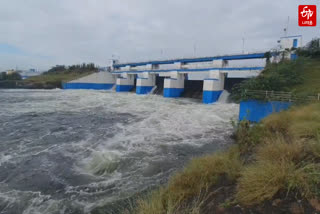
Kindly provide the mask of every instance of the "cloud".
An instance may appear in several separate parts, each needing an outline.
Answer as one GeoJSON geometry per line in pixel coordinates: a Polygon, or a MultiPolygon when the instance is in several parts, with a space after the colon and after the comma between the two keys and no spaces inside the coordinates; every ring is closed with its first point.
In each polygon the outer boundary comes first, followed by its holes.
{"type": "MultiPolygon", "coordinates": [[[[34,67],[45,69],[57,64],[70,64],[86,62],[93,62],[100,65],[106,65],[113,54],[119,56],[121,61],[129,61],[187,56],[201,56],[240,52],[242,48],[242,38],[245,37],[245,47],[247,51],[264,50],[274,47],[278,38],[283,35],[283,29],[286,24],[287,17],[290,16],[289,34],[302,34],[305,42],[318,34],[319,28],[298,28],[297,23],[297,9],[299,4],[311,4],[310,1],[302,0],[263,1],[249,0],[242,1],[236,0],[217,1],[211,0],[165,0],[161,1],[155,0],[60,0],[51,1],[35,0],[29,1],[11,0],[0,2],[0,44],[4,44],[29,53],[25,55],[1,53],[0,67],[8,68],[17,66],[24,68],[34,67]]],[[[317,1],[312,0],[312,4],[320,5],[317,1]]]]}

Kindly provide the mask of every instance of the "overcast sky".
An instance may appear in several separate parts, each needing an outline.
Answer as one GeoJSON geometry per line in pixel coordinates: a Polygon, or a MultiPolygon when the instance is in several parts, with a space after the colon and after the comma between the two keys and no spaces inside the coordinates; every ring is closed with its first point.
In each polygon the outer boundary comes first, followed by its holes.
{"type": "Polygon", "coordinates": [[[303,42],[320,35],[320,22],[318,18],[318,27],[298,27],[297,17],[299,4],[316,4],[319,12],[320,5],[319,0],[213,0],[96,0],[0,0],[0,70],[14,68],[27,69],[31,68],[46,69],[57,64],[64,64],[68,65],[85,62],[92,62],[102,66],[107,65],[108,61],[114,55],[122,61],[131,61],[174,57],[195,56],[204,56],[220,54],[236,53],[242,51],[242,38],[245,37],[245,51],[252,51],[265,50],[275,47],[280,36],[284,36],[283,29],[286,25],[288,16],[290,16],[289,29],[288,35],[303,35],[303,42]]]}

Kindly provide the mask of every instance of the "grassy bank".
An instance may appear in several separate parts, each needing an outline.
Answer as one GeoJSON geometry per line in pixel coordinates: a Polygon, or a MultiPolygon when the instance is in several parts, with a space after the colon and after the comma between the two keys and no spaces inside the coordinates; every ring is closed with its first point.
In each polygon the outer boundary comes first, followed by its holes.
{"type": "Polygon", "coordinates": [[[98,72],[98,68],[92,63],[87,64],[83,63],[83,64],[67,66],[62,65],[58,65],[53,67],[46,72],[42,73],[41,75],[35,76],[22,80],[20,75],[18,73],[14,73],[9,75],[3,72],[0,76],[0,88],[16,88],[39,89],[47,89],[62,88],[62,83],[77,79],[86,76],[95,72],[98,72]],[[19,78],[16,77],[17,74],[19,78]]]}
{"type": "Polygon", "coordinates": [[[320,74],[319,76],[320,68],[320,58],[315,58],[299,57],[298,60],[293,61],[285,60],[279,63],[271,63],[268,65],[266,67],[258,77],[250,79],[239,84],[233,87],[231,97],[234,101],[238,102],[241,100],[246,99],[246,90],[257,90],[278,91],[291,92],[298,97],[302,97],[306,95],[314,95],[320,92],[320,74]]]}
{"type": "Polygon", "coordinates": [[[37,88],[61,88],[62,86],[62,82],[66,82],[79,78],[86,76],[90,74],[94,73],[94,71],[88,71],[84,72],[80,72],[82,73],[76,72],[65,72],[49,73],[45,73],[41,75],[28,78],[28,79],[21,81],[17,84],[24,86],[27,86],[37,88]]]}
{"type": "Polygon", "coordinates": [[[192,160],[183,171],[173,176],[167,186],[163,187],[137,202],[137,208],[129,213],[149,214],[180,213],[237,213],[241,212],[250,213],[280,213],[284,211],[303,210],[307,212],[320,210],[320,103],[300,107],[295,107],[288,111],[272,115],[255,126],[250,126],[248,122],[240,123],[235,136],[237,144],[226,151],[192,160]]]}

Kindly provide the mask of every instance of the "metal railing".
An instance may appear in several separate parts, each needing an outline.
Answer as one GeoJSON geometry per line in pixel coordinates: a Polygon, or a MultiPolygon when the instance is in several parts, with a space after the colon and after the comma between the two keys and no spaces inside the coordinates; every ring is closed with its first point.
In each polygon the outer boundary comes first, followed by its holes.
{"type": "Polygon", "coordinates": [[[275,101],[294,102],[309,102],[320,101],[320,93],[312,95],[298,95],[294,93],[290,92],[274,91],[254,90],[245,90],[243,96],[244,98],[249,99],[254,99],[270,101],[275,101]]]}
{"type": "Polygon", "coordinates": [[[269,50],[261,49],[251,49],[253,50],[248,50],[244,52],[233,52],[228,54],[220,53],[207,56],[205,55],[194,55],[190,54],[188,55],[184,55],[181,57],[167,57],[159,56],[152,59],[148,58],[141,58],[134,61],[126,60],[125,60],[122,62],[115,63],[115,65],[119,65],[137,63],[144,63],[154,61],[175,61],[185,59],[197,59],[206,58],[227,56],[240,55],[256,54],[260,53],[264,53],[268,51],[269,50]]]}

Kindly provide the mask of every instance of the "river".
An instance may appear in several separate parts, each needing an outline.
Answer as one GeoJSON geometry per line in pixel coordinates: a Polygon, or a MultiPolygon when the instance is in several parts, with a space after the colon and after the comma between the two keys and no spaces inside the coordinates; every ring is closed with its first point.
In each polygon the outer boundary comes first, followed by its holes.
{"type": "Polygon", "coordinates": [[[223,149],[232,143],[230,136],[232,132],[231,119],[237,119],[239,105],[235,104],[219,103],[212,105],[205,105],[196,100],[183,98],[179,99],[169,99],[156,95],[143,96],[132,93],[118,93],[102,91],[76,90],[13,90],[0,90],[0,213],[9,214],[46,214],[93,213],[101,207],[107,213],[117,213],[109,205],[143,191],[165,183],[172,174],[183,167],[191,158],[223,149]]]}

